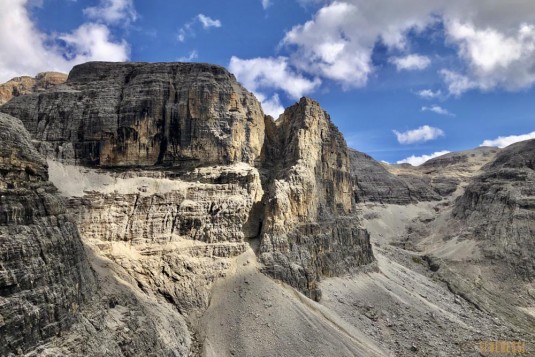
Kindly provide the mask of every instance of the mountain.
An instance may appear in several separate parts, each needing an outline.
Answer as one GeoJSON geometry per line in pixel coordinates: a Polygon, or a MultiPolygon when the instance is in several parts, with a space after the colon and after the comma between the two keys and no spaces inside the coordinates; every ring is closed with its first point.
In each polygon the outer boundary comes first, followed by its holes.
{"type": "Polygon", "coordinates": [[[533,218],[533,141],[520,143],[504,149],[482,148],[440,156],[420,166],[382,164],[367,155],[348,148],[343,137],[319,103],[304,97],[275,120],[264,114],[258,101],[224,68],[208,64],[91,62],[74,67],[64,84],[12,98],[0,108],[2,141],[9,143],[2,150],[1,212],[7,212],[0,226],[0,273],[5,272],[0,284],[0,333],[6,342],[1,352],[37,355],[311,356],[423,356],[480,355],[479,342],[500,339],[533,343],[535,326],[532,254],[533,218]],[[38,210],[45,219],[31,220],[21,207],[40,207],[43,194],[55,205],[38,210]],[[53,307],[59,312],[34,323],[24,314],[53,307]],[[43,289],[57,289],[41,307],[34,301],[43,289]],[[20,279],[23,264],[35,267],[28,285],[20,279]],[[18,311],[1,307],[28,300],[33,307],[18,311]],[[32,251],[20,242],[38,240],[32,251]],[[30,298],[9,295],[23,290],[30,298]],[[67,249],[56,241],[69,242],[67,249]]]}
{"type": "Polygon", "coordinates": [[[32,93],[44,91],[57,85],[63,84],[67,78],[66,74],[55,72],[44,72],[39,74],[35,77],[24,76],[14,78],[4,84],[0,84],[0,105],[4,104],[14,97],[16,97],[32,93]]]}

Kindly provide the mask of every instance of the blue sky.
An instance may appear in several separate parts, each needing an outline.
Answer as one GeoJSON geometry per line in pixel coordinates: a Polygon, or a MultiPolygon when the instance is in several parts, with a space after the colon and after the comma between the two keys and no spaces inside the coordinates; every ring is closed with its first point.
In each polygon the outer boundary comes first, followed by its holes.
{"type": "Polygon", "coordinates": [[[344,134],[350,146],[370,154],[377,159],[393,163],[406,160],[416,165],[434,154],[477,147],[482,144],[503,146],[521,139],[535,138],[535,2],[528,0],[498,2],[491,0],[378,0],[374,1],[360,0],[198,0],[3,0],[0,6],[0,82],[19,75],[32,75],[45,70],[68,71],[73,65],[91,60],[130,61],[191,61],[215,63],[229,68],[246,87],[257,95],[266,112],[275,116],[304,94],[318,100],[344,134]]]}

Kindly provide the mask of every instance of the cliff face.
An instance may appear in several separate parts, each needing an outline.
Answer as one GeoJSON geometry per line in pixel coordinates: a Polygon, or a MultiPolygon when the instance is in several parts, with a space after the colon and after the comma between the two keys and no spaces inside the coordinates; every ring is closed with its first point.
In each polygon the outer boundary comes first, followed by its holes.
{"type": "Polygon", "coordinates": [[[246,250],[248,236],[258,234],[258,228],[249,223],[249,213],[254,205],[260,202],[263,193],[258,170],[244,163],[227,166],[199,168],[187,173],[180,174],[164,171],[116,171],[90,169],[50,162],[51,179],[60,189],[64,196],[69,197],[68,204],[84,240],[127,271],[144,291],[153,291],[162,296],[182,312],[189,313],[196,309],[203,309],[208,306],[212,284],[227,273],[232,259],[246,250]]]}
{"type": "Polygon", "coordinates": [[[372,158],[368,155],[351,149],[349,153],[352,177],[354,184],[353,188],[355,199],[357,203],[373,202],[404,205],[424,201],[441,200],[440,195],[431,187],[430,183],[422,180],[409,179],[405,176],[397,176],[388,171],[383,165],[372,158]]]}
{"type": "Polygon", "coordinates": [[[63,84],[67,79],[67,75],[62,73],[54,72],[44,72],[38,74],[35,78],[27,76],[19,77],[14,78],[4,84],[0,84],[0,105],[3,105],[14,97],[16,97],[44,91],[57,85],[63,84]]]}
{"type": "Polygon", "coordinates": [[[95,280],[90,268],[75,225],[68,217],[63,201],[57,193],[57,189],[49,182],[46,162],[31,145],[30,138],[19,119],[0,113],[0,320],[0,355],[6,355],[11,352],[23,351],[61,333],[73,323],[81,305],[95,294],[95,280]]]}
{"type": "Polygon", "coordinates": [[[497,154],[496,158],[484,167],[483,173],[475,178],[466,189],[465,193],[456,201],[453,212],[453,217],[459,220],[465,229],[464,238],[475,239],[479,241],[483,254],[492,260],[499,260],[513,267],[518,275],[527,280],[532,279],[535,274],[535,242],[533,238],[535,234],[535,140],[530,140],[511,145],[497,154]]]}
{"type": "Polygon", "coordinates": [[[260,247],[261,259],[265,266],[264,271],[270,275],[298,288],[314,299],[319,299],[321,295],[317,285],[321,277],[343,274],[359,266],[369,264],[374,260],[367,232],[360,228],[352,195],[352,183],[349,156],[346,144],[341,134],[331,121],[327,113],[317,103],[304,97],[299,103],[287,109],[274,125],[269,142],[267,162],[272,175],[267,191],[260,247]]]}
{"type": "MultiPolygon", "coordinates": [[[[66,164],[78,163],[101,168],[132,166],[151,168],[152,171],[103,170],[109,185],[96,188],[86,187],[77,195],[65,191],[65,196],[75,196],[69,204],[77,219],[82,236],[102,248],[103,252],[136,274],[155,264],[161,254],[175,256],[169,259],[169,276],[163,280],[146,270],[139,279],[158,289],[185,310],[207,305],[207,287],[228,268],[228,259],[244,251],[247,239],[261,237],[260,251],[266,272],[319,299],[316,283],[321,277],[340,274],[373,261],[367,233],[358,227],[352,195],[352,183],[348,153],[344,139],[317,103],[307,99],[288,109],[278,122],[264,117],[259,102],[224,69],[214,65],[169,63],[154,64],[134,63],[122,64],[97,62],[78,66],[72,70],[66,83],[47,92],[15,98],[0,109],[21,118],[31,133],[40,151],[66,164]],[[202,291],[193,299],[171,287],[174,273],[186,277],[188,291],[202,291]],[[126,242],[144,257],[134,259],[146,268],[133,269],[133,258],[125,259],[118,246],[126,242]],[[204,257],[207,261],[191,271],[182,267],[194,257],[204,257]],[[129,179],[130,191],[118,188],[117,181],[129,179]],[[198,247],[185,249],[184,244],[193,240],[198,247]]],[[[69,186],[74,176],[54,174],[54,182],[60,187],[69,186]]]]}
{"type": "MultiPolygon", "coordinates": [[[[59,189],[85,243],[97,256],[92,261],[93,266],[103,266],[99,259],[109,259],[109,266],[127,276],[129,289],[105,298],[113,306],[104,308],[109,313],[91,320],[118,343],[98,335],[90,341],[92,348],[129,352],[126,341],[136,339],[140,350],[146,350],[152,333],[160,351],[183,351],[196,344],[184,328],[183,316],[195,316],[208,308],[215,282],[236,272],[236,258],[254,246],[264,272],[291,285],[317,301],[322,297],[317,283],[323,278],[348,273],[374,261],[368,234],[360,225],[353,196],[353,179],[347,146],[341,134],[316,102],[305,98],[287,110],[278,121],[264,116],[257,100],[237,83],[233,76],[221,67],[202,64],[97,63],[79,65],[72,70],[66,83],[44,92],[14,98],[0,109],[22,119],[39,151],[48,157],[50,179],[59,189]],[[156,328],[166,321],[179,327],[169,331],[186,337],[164,345],[168,338],[152,331],[137,331],[140,319],[146,319],[156,328]],[[144,308],[137,308],[142,295],[156,299],[162,306],[173,305],[178,316],[160,311],[152,315],[144,308]],[[112,315],[132,309],[142,311],[121,319],[132,332],[119,335],[104,326],[116,326],[115,320],[106,325],[112,315]]],[[[87,338],[87,333],[79,332],[80,338],[87,338]]],[[[76,331],[85,330],[87,326],[83,324],[76,331]]],[[[67,352],[82,351],[74,347],[67,352]]]]}
{"type": "Polygon", "coordinates": [[[216,65],[169,63],[152,64],[142,63],[97,63],[78,65],[72,70],[66,83],[47,92],[15,98],[1,109],[21,119],[34,138],[42,143],[38,148],[42,152],[64,161],[103,166],[145,166],[160,165],[190,167],[237,162],[253,163],[260,153],[264,136],[264,121],[262,111],[254,96],[241,87],[225,69],[216,65]]]}

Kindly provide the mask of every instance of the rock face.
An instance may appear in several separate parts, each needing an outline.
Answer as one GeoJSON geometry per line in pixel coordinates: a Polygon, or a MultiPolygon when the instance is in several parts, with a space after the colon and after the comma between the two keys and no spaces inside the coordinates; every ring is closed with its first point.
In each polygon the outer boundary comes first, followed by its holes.
{"type": "Polygon", "coordinates": [[[353,188],[355,199],[357,203],[374,202],[389,204],[397,204],[404,205],[421,201],[425,201],[440,200],[440,196],[429,184],[422,181],[408,179],[403,176],[397,176],[391,173],[381,164],[366,154],[350,149],[349,154],[351,166],[351,172],[354,184],[353,188]]]}
{"type": "Polygon", "coordinates": [[[104,166],[148,166],[159,165],[187,167],[238,162],[252,163],[260,154],[264,136],[264,119],[260,105],[253,96],[237,83],[232,75],[220,66],[201,64],[169,63],[150,64],[144,63],[102,63],[94,62],[74,67],[64,85],[47,92],[15,98],[0,109],[21,119],[33,138],[43,143],[38,150],[59,159],[85,164],[104,166]]]}
{"type": "Polygon", "coordinates": [[[0,195],[0,356],[23,351],[65,331],[73,323],[81,305],[95,293],[95,281],[75,225],[66,214],[66,209],[54,186],[49,183],[46,162],[31,145],[29,135],[19,120],[4,114],[0,114],[0,195]]]}
{"type": "MultiPolygon", "coordinates": [[[[277,122],[263,115],[259,102],[223,68],[214,65],[169,63],[154,64],[134,63],[123,64],[98,62],[77,66],[72,70],[66,83],[44,92],[18,97],[1,107],[0,111],[19,116],[30,132],[37,148],[48,157],[50,178],[67,200],[67,207],[74,218],[85,244],[117,271],[128,276],[128,291],[115,295],[112,305],[121,305],[119,310],[106,309],[113,317],[122,311],[129,316],[120,319],[131,332],[116,336],[117,344],[100,343],[111,350],[129,354],[128,340],[137,341],[139,350],[145,351],[150,331],[139,332],[139,321],[148,313],[146,308],[134,315],[126,306],[137,307],[143,293],[165,305],[173,305],[179,317],[169,314],[170,324],[185,327],[180,316],[195,316],[208,308],[214,282],[235,272],[235,258],[254,246],[265,273],[290,285],[316,300],[322,297],[317,283],[323,278],[348,273],[374,262],[368,234],[360,225],[355,205],[350,159],[345,140],[318,103],[306,98],[288,109],[277,122]]],[[[195,344],[186,331],[179,347],[173,332],[162,336],[157,332],[154,337],[161,353],[183,351],[195,344]],[[161,344],[166,338],[175,340],[167,350],[161,344]]],[[[117,321],[101,315],[96,326],[113,336],[117,321]]],[[[146,319],[156,328],[162,325],[162,310],[146,319]]],[[[78,323],[76,331],[85,330],[88,326],[78,323]]],[[[100,337],[92,340],[92,346],[99,346],[100,337]]],[[[91,259],[95,266],[102,266],[98,259],[91,259]]],[[[84,351],[69,347],[69,353],[84,351]]]]}
{"type": "Polygon", "coordinates": [[[183,313],[208,307],[210,287],[215,280],[224,276],[230,265],[230,259],[244,252],[247,247],[246,237],[258,234],[258,226],[254,227],[248,222],[249,213],[254,205],[260,202],[263,193],[258,170],[244,163],[227,166],[199,168],[178,177],[174,173],[163,171],[135,171],[117,172],[106,170],[83,169],[50,161],[51,180],[60,188],[63,195],[69,197],[68,205],[76,220],[81,234],[85,241],[99,249],[101,254],[113,260],[130,274],[145,291],[157,291],[183,313]]]}
{"type": "Polygon", "coordinates": [[[463,238],[474,238],[480,241],[483,253],[489,258],[502,261],[513,267],[518,275],[527,280],[533,279],[535,275],[535,208],[535,139],[514,144],[502,150],[491,163],[484,167],[482,174],[474,179],[466,189],[465,193],[456,201],[453,213],[454,218],[460,220],[466,229],[463,238]]]}
{"type": "MultiPolygon", "coordinates": [[[[128,242],[148,251],[161,251],[161,245],[193,240],[207,245],[195,254],[211,258],[219,253],[223,259],[242,253],[247,238],[260,237],[262,259],[269,274],[288,283],[315,298],[320,298],[316,286],[319,277],[340,274],[374,261],[366,231],[359,228],[355,215],[349,159],[344,139],[318,104],[306,98],[288,110],[278,122],[264,116],[257,100],[237,83],[225,69],[214,65],[169,63],[157,64],[132,63],[120,64],[96,62],[78,66],[72,70],[65,85],[44,93],[15,98],[0,109],[22,118],[42,152],[65,163],[77,163],[104,168],[123,166],[159,167],[160,179],[173,181],[168,192],[143,195],[141,185],[132,184],[140,191],[124,193],[98,189],[71,200],[70,206],[76,214],[82,235],[93,242],[128,242]],[[207,170],[209,165],[227,165],[240,162],[243,168],[238,171],[220,166],[207,170]],[[171,170],[162,174],[163,166],[171,170]]],[[[203,306],[208,300],[204,297],[195,302],[185,300],[175,291],[168,294],[186,310],[193,305],[203,306]]],[[[213,275],[194,274],[192,280],[205,275],[208,286],[220,273],[213,275]]],[[[147,178],[156,175],[154,171],[130,175],[147,178]]],[[[66,184],[60,180],[55,182],[59,186],[66,184]]],[[[176,268],[184,263],[172,263],[176,268]]]]}
{"type": "Polygon", "coordinates": [[[260,247],[261,259],[268,274],[298,288],[314,299],[319,299],[321,295],[317,285],[321,277],[344,274],[359,266],[369,264],[374,260],[367,232],[360,228],[355,212],[355,203],[352,197],[352,184],[349,155],[342,135],[332,123],[327,113],[317,103],[304,97],[299,103],[287,109],[277,121],[268,141],[271,145],[267,159],[272,175],[267,191],[260,247]]]}
{"type": "Polygon", "coordinates": [[[27,76],[19,77],[14,78],[4,84],[0,84],[0,105],[3,105],[14,97],[43,91],[53,87],[54,86],[62,84],[67,80],[67,75],[62,73],[54,72],[44,72],[38,74],[35,78],[27,76]]]}
{"type": "Polygon", "coordinates": [[[459,194],[462,189],[462,184],[466,182],[478,173],[485,164],[493,160],[500,149],[492,147],[479,147],[474,149],[459,152],[449,153],[430,160],[419,166],[413,166],[408,164],[394,165],[389,165],[388,170],[406,183],[411,188],[412,196],[419,201],[430,201],[443,199],[455,194],[459,194]]]}

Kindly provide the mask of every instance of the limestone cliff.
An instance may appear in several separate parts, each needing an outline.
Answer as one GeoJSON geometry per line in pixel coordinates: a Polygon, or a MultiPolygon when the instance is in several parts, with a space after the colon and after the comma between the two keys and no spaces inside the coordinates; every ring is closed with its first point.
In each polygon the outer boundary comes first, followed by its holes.
{"type": "Polygon", "coordinates": [[[494,160],[483,168],[483,173],[475,178],[466,189],[463,195],[456,201],[452,215],[461,222],[463,239],[477,239],[483,252],[489,259],[501,261],[512,267],[518,275],[527,280],[533,279],[535,275],[535,215],[535,140],[530,140],[511,145],[499,152],[494,160]]]}
{"type": "Polygon", "coordinates": [[[19,119],[0,113],[0,335],[0,356],[23,351],[65,331],[73,322],[83,303],[89,300],[96,291],[95,281],[75,225],[69,218],[65,207],[54,186],[49,182],[46,162],[31,145],[29,136],[19,119]]]}
{"type": "Polygon", "coordinates": [[[253,96],[237,83],[232,75],[220,66],[204,64],[168,63],[151,64],[145,63],[104,63],[94,62],[73,67],[65,84],[46,92],[15,98],[3,106],[1,110],[21,119],[33,138],[41,142],[40,151],[69,162],[106,166],[145,166],[162,165],[182,167],[239,162],[253,163],[260,153],[264,136],[264,120],[260,105],[253,96]]]}
{"type": "MultiPolygon", "coordinates": [[[[0,109],[22,119],[41,152],[66,164],[78,163],[102,168],[122,166],[161,167],[157,172],[109,171],[103,173],[116,180],[128,177],[138,181],[132,183],[133,191],[126,192],[87,188],[69,202],[84,238],[106,250],[117,251],[98,242],[126,242],[144,251],[162,252],[162,244],[175,245],[185,240],[201,242],[207,246],[194,253],[211,258],[216,250],[223,259],[242,252],[246,239],[260,236],[265,271],[314,297],[320,298],[315,286],[320,277],[340,274],[374,261],[366,232],[358,227],[352,194],[352,183],[348,153],[344,139],[318,104],[307,99],[292,107],[276,122],[264,116],[257,100],[235,81],[234,77],[221,67],[202,64],[163,63],[157,64],[135,63],[122,64],[97,62],[77,66],[72,70],[66,83],[46,92],[15,98],[0,109]],[[140,181],[152,179],[173,186],[164,192],[153,189],[146,195],[140,181]],[[242,165],[241,169],[224,168],[234,163],[242,165]],[[208,171],[208,165],[220,165],[208,171]],[[194,167],[205,167],[194,172],[194,167]]],[[[166,287],[163,293],[184,309],[205,305],[208,300],[206,293],[192,300],[166,287]]],[[[198,280],[210,282],[225,271],[224,264],[216,275],[184,272],[191,281],[190,288],[207,285],[198,280]]],[[[68,179],[55,176],[55,182],[61,188],[68,179]]],[[[182,269],[175,259],[170,269],[182,269]]],[[[150,284],[169,285],[150,278],[150,284]]],[[[164,252],[183,252],[175,247],[164,252]]],[[[156,253],[142,253],[148,257],[156,253]]]]}
{"type": "Polygon", "coordinates": [[[291,107],[276,121],[262,113],[259,102],[222,67],[202,64],[93,63],[74,67],[66,83],[41,92],[15,97],[0,110],[20,117],[31,133],[33,144],[17,118],[0,116],[0,354],[118,356],[177,356],[342,355],[361,356],[465,354],[467,345],[475,356],[480,341],[500,337],[511,340],[531,335],[533,303],[533,253],[534,140],[502,150],[487,148],[442,156],[418,167],[380,164],[364,154],[348,149],[341,134],[318,103],[305,97],[291,107]],[[498,280],[490,267],[504,268],[506,262],[516,270],[498,278],[524,277],[524,286],[512,278],[503,298],[492,300],[498,280]],[[343,276],[360,269],[367,273],[343,276]],[[510,299],[517,291],[522,299],[510,299]],[[36,152],[46,154],[48,163],[36,152]]]}
{"type": "Polygon", "coordinates": [[[43,91],[57,85],[63,84],[67,78],[66,74],[55,72],[43,72],[34,77],[26,76],[13,78],[7,82],[0,85],[0,105],[3,105],[14,97],[43,91]]]}
{"type": "Polygon", "coordinates": [[[360,228],[353,198],[349,155],[345,141],[324,110],[313,100],[302,98],[299,103],[287,109],[277,121],[268,141],[272,147],[268,148],[267,164],[272,175],[267,190],[260,248],[261,259],[265,266],[264,272],[296,287],[314,299],[319,299],[321,295],[317,285],[321,277],[332,276],[346,273],[359,266],[369,264],[374,260],[367,232],[360,228]]]}
{"type": "Polygon", "coordinates": [[[422,180],[411,179],[407,179],[407,176],[397,176],[388,171],[383,164],[378,162],[368,155],[351,149],[349,153],[351,168],[351,173],[353,180],[353,187],[356,203],[375,202],[389,204],[397,204],[404,205],[424,201],[441,200],[440,195],[431,187],[430,183],[422,180]]]}
{"type": "Polygon", "coordinates": [[[208,307],[211,285],[226,274],[232,258],[244,252],[247,246],[246,236],[257,233],[258,228],[252,233],[247,230],[249,214],[253,206],[261,200],[263,193],[258,172],[255,168],[243,163],[227,166],[199,168],[178,177],[176,173],[161,171],[139,171],[118,172],[106,170],[83,169],[50,161],[51,178],[58,186],[64,196],[69,197],[68,206],[72,212],[84,241],[93,246],[103,255],[110,258],[129,273],[143,290],[156,292],[184,313],[208,307]]]}

